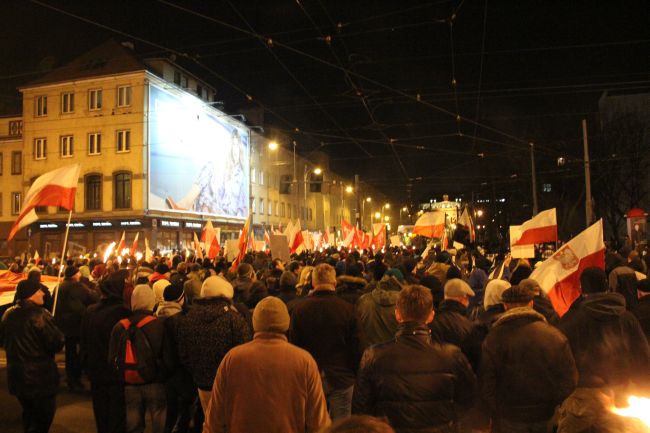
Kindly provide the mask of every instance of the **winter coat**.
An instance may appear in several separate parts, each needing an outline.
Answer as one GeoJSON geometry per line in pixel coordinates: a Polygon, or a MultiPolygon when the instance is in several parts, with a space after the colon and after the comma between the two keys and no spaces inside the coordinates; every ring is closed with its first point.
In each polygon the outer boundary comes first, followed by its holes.
{"type": "Polygon", "coordinates": [[[10,394],[18,396],[32,398],[55,395],[57,390],[59,378],[56,364],[54,360],[54,354],[60,351],[64,344],[64,336],[56,326],[50,313],[42,307],[27,300],[21,300],[16,305],[5,312],[2,321],[3,344],[6,352],[7,360],[7,373],[8,385],[10,394]]]}
{"type": "Polygon", "coordinates": [[[465,341],[472,331],[474,324],[467,316],[467,310],[464,305],[454,300],[446,299],[440,304],[433,321],[429,324],[432,334],[432,338],[438,341],[455,345],[464,350],[465,341]]]}
{"type": "Polygon", "coordinates": [[[568,341],[557,329],[547,324],[543,316],[528,307],[519,307],[507,311],[495,322],[484,341],[481,362],[481,396],[488,406],[494,420],[503,419],[516,422],[542,422],[550,419],[558,405],[574,390],[577,380],[577,371],[568,341]]]}
{"type": "MultiPolygon", "coordinates": [[[[148,323],[141,328],[145,335],[148,341],[152,351],[153,357],[157,362],[157,367],[156,376],[151,383],[165,383],[169,377],[174,367],[174,353],[168,337],[165,332],[165,318],[158,318],[148,323]]],[[[117,357],[120,351],[119,343],[123,333],[127,332],[121,323],[117,322],[112,329],[108,353],[108,363],[115,369],[117,357]]],[[[134,325],[146,317],[152,315],[152,311],[142,310],[137,310],[132,312],[128,319],[134,325]]]]}
{"type": "Polygon", "coordinates": [[[239,277],[232,281],[232,283],[234,290],[234,295],[233,300],[235,303],[240,302],[244,304],[249,308],[254,308],[258,301],[269,295],[267,289],[264,283],[260,281],[254,281],[250,278],[246,277],[239,277]]]}
{"type": "Polygon", "coordinates": [[[188,311],[188,307],[179,304],[174,302],[165,302],[163,308],[159,307],[156,313],[157,316],[165,318],[164,322],[166,338],[171,349],[171,365],[170,376],[167,385],[188,399],[193,399],[196,395],[196,387],[191,374],[187,368],[181,364],[178,347],[178,334],[179,324],[188,311]]]}
{"type": "Polygon", "coordinates": [[[650,353],[645,335],[636,317],[625,309],[625,298],[619,293],[600,293],[585,296],[571,315],[567,314],[560,319],[559,328],[568,338],[580,376],[580,386],[613,386],[624,385],[631,381],[647,381],[647,367],[650,360],[650,353]]]}
{"type": "Polygon", "coordinates": [[[87,307],[97,301],[95,294],[83,284],[66,278],[59,287],[56,309],[55,322],[58,328],[63,332],[66,337],[80,337],[81,331],[81,323],[87,307]]]}
{"type": "Polygon", "coordinates": [[[355,376],[361,355],[360,331],[353,305],[337,297],[333,290],[316,290],[295,306],[291,318],[290,334],[292,343],[308,351],[315,359],[320,370],[324,372],[328,385],[334,390],[346,388],[354,384],[355,376]]]}
{"type": "Polygon", "coordinates": [[[346,275],[344,275],[337,278],[336,294],[340,297],[353,305],[355,305],[359,298],[365,293],[364,291],[367,281],[361,277],[357,277],[346,275]]]}
{"type": "Polygon", "coordinates": [[[402,286],[396,278],[391,276],[383,278],[372,291],[361,296],[357,302],[356,309],[363,332],[364,338],[364,347],[368,347],[372,345],[393,339],[398,327],[397,321],[395,317],[395,308],[398,296],[402,286]]]}
{"type": "Polygon", "coordinates": [[[90,381],[94,384],[106,384],[117,383],[118,379],[112,366],[108,362],[108,349],[112,331],[116,323],[130,315],[131,311],[124,306],[121,298],[103,298],[96,304],[89,307],[83,319],[81,327],[81,346],[86,358],[86,370],[90,381]]]}
{"type": "Polygon", "coordinates": [[[366,414],[379,417],[387,417],[391,425],[397,433],[456,432],[457,423],[462,411],[472,406],[476,389],[476,378],[464,356],[457,347],[432,341],[429,330],[426,326],[411,322],[400,325],[394,340],[372,346],[364,352],[353,397],[352,411],[356,414],[366,414]]]}
{"type": "Polygon", "coordinates": [[[463,350],[474,371],[478,371],[480,364],[482,349],[482,345],[492,325],[504,314],[505,310],[503,304],[495,304],[480,312],[469,335],[465,339],[463,350]]]}
{"type": "Polygon", "coordinates": [[[638,320],[645,334],[647,339],[650,338],[650,296],[645,296],[640,298],[636,307],[633,311],[633,313],[638,320]]]}
{"type": "Polygon", "coordinates": [[[289,343],[284,335],[275,333],[257,332],[252,341],[238,346],[227,353],[219,367],[212,391],[211,403],[206,413],[204,431],[215,433],[257,433],[278,432],[295,433],[316,432],[329,422],[326,403],[317,364],[309,353],[289,343]]]}
{"type": "Polygon", "coordinates": [[[548,323],[555,326],[559,323],[559,317],[552,304],[549,298],[543,295],[536,295],[533,300],[533,309],[537,312],[544,316],[548,323]]]}
{"type": "Polygon", "coordinates": [[[625,298],[626,304],[626,308],[629,310],[633,310],[636,306],[638,299],[636,287],[637,281],[637,277],[635,271],[631,268],[627,266],[618,266],[611,271],[608,278],[609,282],[609,287],[611,291],[619,293],[625,298]]]}
{"type": "Polygon", "coordinates": [[[186,315],[182,316],[178,325],[177,336],[178,350],[181,364],[188,368],[192,375],[197,386],[203,390],[211,390],[217,369],[224,355],[232,348],[251,339],[251,331],[245,319],[232,304],[230,300],[221,297],[197,298],[186,315]]]}

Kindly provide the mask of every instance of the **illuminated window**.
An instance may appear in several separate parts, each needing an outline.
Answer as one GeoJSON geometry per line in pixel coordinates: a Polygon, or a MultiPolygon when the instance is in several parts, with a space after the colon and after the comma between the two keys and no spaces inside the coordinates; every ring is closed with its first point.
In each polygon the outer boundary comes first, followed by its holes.
{"type": "Polygon", "coordinates": [[[61,93],[61,112],[64,113],[70,113],[74,112],[74,93],[71,92],[61,93]]]}
{"type": "Polygon", "coordinates": [[[33,156],[34,154],[34,159],[39,160],[41,160],[46,159],[47,141],[45,138],[36,138],[34,141],[34,149],[33,156]]]}
{"type": "Polygon", "coordinates": [[[117,88],[117,107],[126,107],[131,105],[132,95],[132,90],[131,86],[121,86],[117,88]]]}
{"type": "Polygon", "coordinates": [[[99,110],[103,107],[102,102],[103,93],[102,89],[93,89],[88,91],[88,106],[89,110],[99,110]]]}
{"type": "Polygon", "coordinates": [[[44,96],[37,96],[35,99],[35,115],[38,116],[46,116],[47,114],[47,96],[42,95],[44,96]]]}
{"type": "Polygon", "coordinates": [[[131,208],[131,174],[127,172],[119,172],[114,175],[114,209],[127,209],[131,208]]]}
{"type": "Polygon", "coordinates": [[[85,206],[86,210],[101,210],[101,196],[102,178],[101,174],[88,174],[85,179],[85,206]]]}
{"type": "Polygon", "coordinates": [[[88,155],[101,155],[101,133],[90,133],[88,136],[88,155]]]}
{"type": "Polygon", "coordinates": [[[256,170],[255,168],[251,168],[251,181],[252,183],[256,183],[256,170]]]}
{"type": "Polygon", "coordinates": [[[264,214],[264,199],[260,198],[259,203],[259,214],[262,215],[264,214]]]}
{"type": "Polygon", "coordinates": [[[260,185],[264,185],[264,172],[260,170],[259,177],[259,183],[260,185]]]}
{"type": "Polygon", "coordinates": [[[130,150],[130,130],[122,130],[116,132],[117,151],[118,153],[129,152],[130,150]]]}
{"type": "Polygon", "coordinates": [[[68,158],[73,156],[73,135],[68,135],[66,136],[60,136],[60,156],[63,158],[68,158]]]}
{"type": "Polygon", "coordinates": [[[11,209],[12,215],[17,215],[20,213],[21,203],[21,198],[22,194],[19,192],[12,192],[12,200],[11,209]]]}

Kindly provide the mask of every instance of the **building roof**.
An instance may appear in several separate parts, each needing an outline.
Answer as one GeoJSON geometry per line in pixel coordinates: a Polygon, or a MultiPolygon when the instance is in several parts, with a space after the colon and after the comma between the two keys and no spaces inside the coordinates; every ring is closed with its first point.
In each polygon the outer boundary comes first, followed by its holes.
{"type": "Polygon", "coordinates": [[[139,60],[134,51],[111,39],[80,56],[68,63],[28,83],[20,88],[28,88],[48,84],[73,80],[103,76],[146,70],[146,66],[139,60]]]}

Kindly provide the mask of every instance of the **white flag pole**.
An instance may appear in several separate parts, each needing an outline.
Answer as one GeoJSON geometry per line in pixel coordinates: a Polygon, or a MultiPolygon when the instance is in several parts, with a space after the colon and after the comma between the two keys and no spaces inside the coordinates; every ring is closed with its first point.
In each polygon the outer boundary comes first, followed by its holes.
{"type": "Polygon", "coordinates": [[[68,238],[72,212],[72,207],[69,212],[66,228],[61,259],[57,281],[57,286],[56,284],[53,305],[52,315],[54,316],[56,312],[57,301],[62,272],[64,268],[65,258],[65,250],[66,252],[68,238]]]}

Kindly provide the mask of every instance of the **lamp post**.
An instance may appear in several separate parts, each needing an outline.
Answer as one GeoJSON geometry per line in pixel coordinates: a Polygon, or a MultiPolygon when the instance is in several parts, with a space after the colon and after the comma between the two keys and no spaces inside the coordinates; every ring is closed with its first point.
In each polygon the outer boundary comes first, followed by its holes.
{"type": "MultiPolygon", "coordinates": [[[[305,161],[304,170],[304,203],[303,220],[307,220],[308,213],[307,198],[307,191],[308,175],[309,171],[308,169],[308,165],[305,161]]],[[[312,171],[314,175],[320,176],[324,171],[319,167],[315,167],[312,171]]]]}
{"type": "MultiPolygon", "coordinates": [[[[371,203],[372,199],[371,197],[366,197],[365,200],[362,201],[362,222],[364,217],[365,219],[365,203],[371,203]]],[[[370,227],[372,227],[372,214],[370,214],[370,227]]]]}

